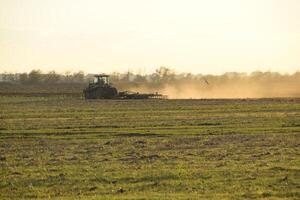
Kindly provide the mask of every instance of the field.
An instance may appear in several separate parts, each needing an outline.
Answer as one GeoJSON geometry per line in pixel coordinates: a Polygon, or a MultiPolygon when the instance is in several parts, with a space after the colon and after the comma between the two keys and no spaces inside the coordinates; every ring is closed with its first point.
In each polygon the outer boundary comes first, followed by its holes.
{"type": "Polygon", "coordinates": [[[203,199],[300,199],[300,99],[189,100],[108,100],[86,101],[80,97],[58,95],[42,96],[20,96],[1,95],[0,103],[0,199],[203,199]]]}

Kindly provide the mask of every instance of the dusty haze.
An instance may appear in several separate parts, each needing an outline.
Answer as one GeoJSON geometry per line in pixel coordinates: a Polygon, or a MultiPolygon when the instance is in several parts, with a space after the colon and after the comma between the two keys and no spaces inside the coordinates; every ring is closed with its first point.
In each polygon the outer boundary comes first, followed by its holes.
{"type": "Polygon", "coordinates": [[[246,81],[240,81],[241,82],[218,83],[212,83],[206,84],[204,81],[202,84],[196,83],[180,83],[166,84],[162,86],[157,88],[153,88],[142,86],[128,88],[132,91],[137,91],[142,93],[157,92],[166,95],[171,99],[186,99],[193,98],[191,99],[208,98],[264,98],[287,97],[300,97],[300,81],[273,82],[269,82],[261,83],[263,82],[246,81]]]}

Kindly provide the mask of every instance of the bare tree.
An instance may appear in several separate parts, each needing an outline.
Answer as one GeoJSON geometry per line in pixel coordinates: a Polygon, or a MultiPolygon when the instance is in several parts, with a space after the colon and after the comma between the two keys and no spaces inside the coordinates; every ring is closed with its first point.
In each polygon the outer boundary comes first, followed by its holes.
{"type": "Polygon", "coordinates": [[[56,83],[60,81],[60,75],[58,74],[53,70],[54,71],[51,71],[48,73],[44,75],[44,81],[47,83],[56,83]]]}
{"type": "Polygon", "coordinates": [[[41,70],[37,70],[39,69],[35,70],[32,70],[28,75],[28,83],[32,84],[36,84],[41,82],[42,80],[42,74],[41,70]]]}

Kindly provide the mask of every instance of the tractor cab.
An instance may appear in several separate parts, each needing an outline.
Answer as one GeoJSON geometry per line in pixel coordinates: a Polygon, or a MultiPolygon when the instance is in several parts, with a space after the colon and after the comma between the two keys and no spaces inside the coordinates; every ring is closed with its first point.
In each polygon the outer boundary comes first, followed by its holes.
{"type": "Polygon", "coordinates": [[[99,74],[101,75],[95,75],[94,78],[94,84],[97,85],[101,86],[108,85],[109,85],[109,75],[103,74],[99,74]]]}

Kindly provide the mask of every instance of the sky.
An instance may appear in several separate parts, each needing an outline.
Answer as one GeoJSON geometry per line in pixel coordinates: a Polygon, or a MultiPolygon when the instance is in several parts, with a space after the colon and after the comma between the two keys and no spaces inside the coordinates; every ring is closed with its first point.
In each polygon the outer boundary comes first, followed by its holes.
{"type": "Polygon", "coordinates": [[[300,0],[294,0],[130,0],[4,0],[0,0],[0,72],[23,72],[38,68],[46,72],[52,70],[59,72],[74,71],[82,70],[86,72],[96,73],[125,72],[129,70],[138,73],[150,73],[160,66],[167,66],[178,72],[187,72],[209,74],[221,74],[227,72],[277,71],[284,73],[292,73],[300,69],[300,0]]]}

